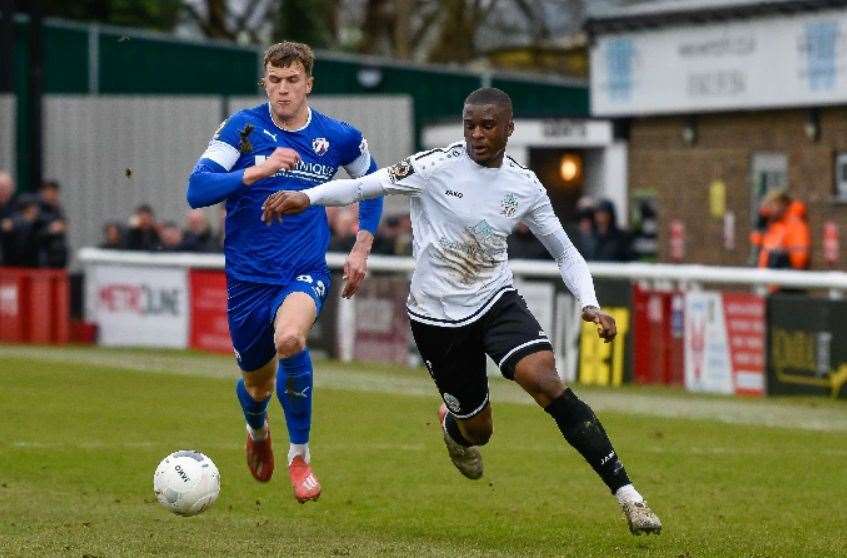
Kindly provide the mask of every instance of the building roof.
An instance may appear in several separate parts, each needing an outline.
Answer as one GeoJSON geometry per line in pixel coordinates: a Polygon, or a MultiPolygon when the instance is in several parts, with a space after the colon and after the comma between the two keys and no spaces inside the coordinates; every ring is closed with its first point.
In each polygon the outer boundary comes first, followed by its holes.
{"type": "Polygon", "coordinates": [[[668,26],[702,23],[774,15],[785,15],[795,13],[805,13],[830,9],[847,8],[847,0],[654,0],[637,2],[624,6],[607,8],[593,11],[586,21],[585,28],[591,34],[610,33],[668,26]]]}

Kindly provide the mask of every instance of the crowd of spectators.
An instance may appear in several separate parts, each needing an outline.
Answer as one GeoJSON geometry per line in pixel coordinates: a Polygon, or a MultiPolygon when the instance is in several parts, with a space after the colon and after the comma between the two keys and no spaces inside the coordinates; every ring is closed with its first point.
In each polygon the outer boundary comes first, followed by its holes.
{"type": "MultiPolygon", "coordinates": [[[[409,214],[403,215],[387,216],[382,219],[374,239],[371,253],[382,255],[411,256],[412,252],[412,228],[409,214]]],[[[349,207],[342,208],[328,207],[327,214],[332,234],[329,250],[337,252],[347,252],[351,249],[355,242],[358,229],[358,219],[356,209],[349,207]]]]}
{"type": "MultiPolygon", "coordinates": [[[[154,210],[147,204],[138,206],[125,224],[117,221],[105,223],[99,248],[108,249],[177,252],[219,252],[223,250],[224,235],[223,230],[224,210],[221,205],[220,222],[217,230],[213,230],[204,210],[194,209],[186,211],[183,227],[172,221],[157,221],[154,210]]],[[[372,254],[411,256],[411,224],[409,216],[384,217],[375,237],[372,254]]],[[[329,207],[326,212],[332,234],[329,250],[336,252],[348,252],[354,245],[358,228],[358,214],[355,208],[339,208],[329,207]]]]}
{"type": "Polygon", "coordinates": [[[68,252],[66,236],[67,226],[60,198],[61,186],[56,180],[46,180],[40,186],[37,193],[23,193],[16,196],[14,181],[8,172],[0,170],[0,265],[15,267],[37,267],[60,268],[67,266],[68,252]]]}
{"type": "MultiPolygon", "coordinates": [[[[603,199],[598,202],[587,196],[577,202],[575,220],[565,223],[566,232],[576,247],[586,260],[593,261],[618,262],[632,261],[649,255],[636,250],[636,245],[648,246],[646,242],[634,243],[634,236],[619,226],[615,206],[611,201],[603,199]]],[[[508,240],[509,257],[519,259],[550,259],[546,250],[525,225],[520,224],[508,240]]],[[[651,248],[655,249],[655,214],[652,213],[642,220],[638,236],[652,235],[654,241],[651,248]]]]}
{"type": "MultiPolygon", "coordinates": [[[[0,168],[0,266],[63,268],[68,263],[67,223],[61,200],[61,185],[55,180],[45,180],[36,193],[25,192],[15,195],[15,184],[10,174],[0,168]]],[[[576,204],[575,219],[564,224],[568,235],[586,260],[613,262],[654,259],[656,252],[657,215],[651,204],[643,201],[636,205],[635,228],[630,232],[619,227],[615,206],[611,201],[584,196],[576,204]]],[[[213,228],[204,210],[194,209],[186,211],[182,226],[172,221],[158,221],[151,206],[139,205],[126,222],[112,221],[103,226],[100,247],[105,249],[171,252],[222,252],[224,240],[224,207],[220,208],[218,227],[213,228]]],[[[808,269],[810,234],[804,204],[781,191],[770,194],[762,203],[759,226],[751,236],[758,267],[808,269]]],[[[407,256],[412,255],[412,228],[409,214],[383,217],[374,240],[372,254],[407,256]]],[[[356,207],[329,207],[326,214],[332,234],[329,251],[348,252],[354,245],[359,226],[356,207]]],[[[517,259],[550,259],[547,251],[525,224],[520,224],[508,239],[509,257],[517,259]]]]}
{"type": "Polygon", "coordinates": [[[183,227],[173,221],[157,221],[152,207],[146,204],[137,207],[126,224],[115,221],[106,223],[103,228],[103,237],[99,247],[105,249],[174,252],[220,252],[223,248],[223,234],[213,230],[205,213],[199,209],[187,210],[183,227]]]}
{"type": "MultiPolygon", "coordinates": [[[[56,180],[46,180],[37,193],[22,193],[15,196],[14,182],[8,173],[0,170],[0,265],[26,267],[65,267],[68,261],[67,226],[60,198],[61,188],[56,180]]],[[[213,228],[203,209],[187,210],[182,226],[173,221],[158,221],[152,206],[145,204],[138,206],[126,222],[110,221],[103,226],[100,248],[106,249],[169,252],[222,252],[224,239],[223,226],[224,210],[221,206],[218,227],[213,228]]],[[[577,218],[565,228],[576,246],[587,260],[606,261],[627,261],[636,258],[630,234],[618,227],[614,205],[608,200],[594,201],[586,196],[577,204],[577,218]]],[[[410,256],[412,252],[412,228],[409,214],[384,217],[374,239],[372,254],[410,256]]],[[[332,233],[329,251],[348,252],[355,243],[358,226],[357,210],[353,207],[327,209],[328,220],[332,233]]],[[[509,255],[513,258],[547,259],[551,256],[525,225],[520,224],[508,240],[509,255]]]]}

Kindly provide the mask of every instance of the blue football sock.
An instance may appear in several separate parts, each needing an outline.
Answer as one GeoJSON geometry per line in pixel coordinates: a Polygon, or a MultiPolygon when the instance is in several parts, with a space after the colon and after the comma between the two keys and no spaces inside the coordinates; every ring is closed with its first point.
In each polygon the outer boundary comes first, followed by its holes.
{"type": "Polygon", "coordinates": [[[279,360],[276,382],[276,392],[279,400],[282,405],[289,434],[289,439],[292,444],[308,444],[311,425],[313,374],[312,363],[309,351],[307,349],[294,356],[279,360]]]}
{"type": "Polygon", "coordinates": [[[270,396],[261,401],[255,400],[248,392],[243,378],[237,381],[236,386],[236,393],[244,414],[247,424],[254,430],[259,430],[263,428],[266,421],[268,404],[271,398],[270,396]]]}

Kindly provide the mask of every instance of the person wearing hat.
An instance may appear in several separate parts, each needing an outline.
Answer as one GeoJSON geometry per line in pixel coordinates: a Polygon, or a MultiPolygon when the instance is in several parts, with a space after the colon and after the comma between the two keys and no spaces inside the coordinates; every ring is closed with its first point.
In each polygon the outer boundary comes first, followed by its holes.
{"type": "Polygon", "coordinates": [[[619,262],[632,260],[631,243],[630,238],[627,232],[618,227],[614,203],[604,198],[598,204],[594,214],[596,245],[595,251],[591,259],[599,261],[619,262]]]}

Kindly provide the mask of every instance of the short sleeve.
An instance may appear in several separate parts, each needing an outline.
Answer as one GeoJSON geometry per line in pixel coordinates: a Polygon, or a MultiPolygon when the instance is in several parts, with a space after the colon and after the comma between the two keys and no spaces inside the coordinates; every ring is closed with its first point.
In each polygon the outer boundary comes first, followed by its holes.
{"type": "Polygon", "coordinates": [[[346,137],[342,147],[341,160],[341,164],[345,169],[351,178],[358,178],[368,173],[372,165],[372,157],[368,147],[368,143],[361,132],[357,129],[350,126],[346,126],[346,137]]]}

